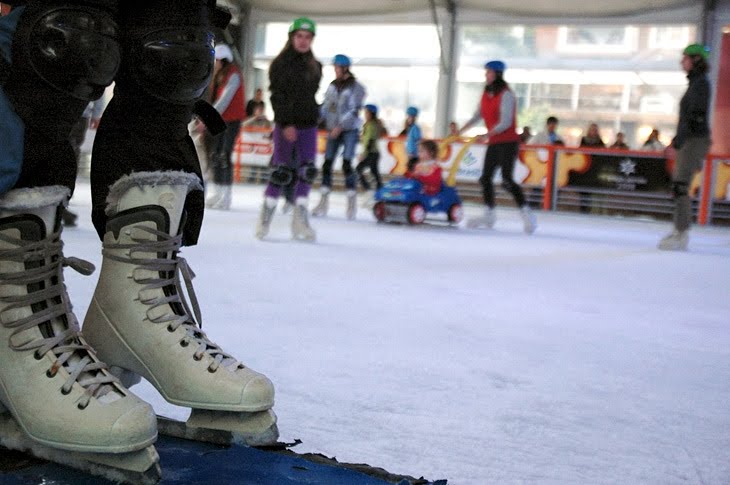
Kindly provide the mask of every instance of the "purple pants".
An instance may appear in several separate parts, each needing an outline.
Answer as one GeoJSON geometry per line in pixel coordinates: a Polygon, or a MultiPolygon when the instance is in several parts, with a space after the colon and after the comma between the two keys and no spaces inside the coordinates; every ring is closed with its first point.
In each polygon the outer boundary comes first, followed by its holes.
{"type": "MultiPolygon", "coordinates": [[[[294,169],[298,176],[293,194],[295,198],[302,197],[308,197],[312,184],[304,181],[304,172],[308,166],[314,166],[317,146],[317,127],[297,129],[297,138],[294,142],[290,142],[285,139],[282,128],[277,124],[272,133],[274,148],[271,166],[287,165],[294,169]]],[[[283,187],[269,183],[264,196],[278,198],[281,194],[283,187]]]]}

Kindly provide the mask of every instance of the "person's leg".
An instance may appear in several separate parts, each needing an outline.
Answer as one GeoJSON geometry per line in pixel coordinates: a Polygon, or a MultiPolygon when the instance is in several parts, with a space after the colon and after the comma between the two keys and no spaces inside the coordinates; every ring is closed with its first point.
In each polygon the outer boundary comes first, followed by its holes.
{"type": "Polygon", "coordinates": [[[514,181],[513,175],[516,159],[518,155],[519,145],[516,143],[505,143],[495,145],[489,148],[498,152],[499,164],[501,168],[502,184],[503,188],[512,195],[518,208],[525,206],[525,199],[524,194],[519,184],[514,181]]]}
{"type": "Polygon", "coordinates": [[[297,162],[298,166],[297,181],[294,193],[295,201],[292,222],[292,234],[293,238],[301,240],[312,241],[316,240],[316,234],[309,224],[308,217],[308,197],[310,192],[311,186],[317,175],[315,164],[317,141],[317,131],[316,127],[298,130],[297,151],[297,162]]]}
{"type": "Polygon", "coordinates": [[[179,253],[183,246],[196,244],[203,219],[202,177],[194,147],[187,128],[195,103],[207,86],[212,68],[212,37],[210,33],[214,2],[203,0],[149,0],[143,3],[128,2],[120,4],[120,30],[124,55],[113,98],[102,117],[95,144],[92,168],[92,195],[95,224],[103,242],[101,273],[82,330],[102,358],[131,378],[145,377],[169,403],[193,408],[186,425],[191,428],[214,428],[240,432],[244,440],[271,441],[277,435],[273,412],[274,394],[272,382],[226,353],[201,330],[199,308],[188,280],[189,267],[179,253]],[[255,432],[243,434],[251,416],[258,422],[255,432]],[[183,299],[187,293],[190,305],[183,299]],[[262,420],[270,424],[262,428],[262,420]]]}
{"type": "Polygon", "coordinates": [[[691,199],[689,195],[689,189],[694,173],[702,168],[702,164],[710,146],[710,138],[690,138],[677,152],[672,179],[672,191],[675,205],[673,216],[673,222],[674,228],[672,232],[661,240],[658,247],[662,249],[677,250],[686,249],[688,244],[688,234],[691,224],[692,218],[691,199]]]}
{"type": "Polygon", "coordinates": [[[342,134],[336,138],[327,138],[325,153],[325,160],[322,167],[322,179],[321,188],[326,188],[331,190],[333,165],[338,153],[340,147],[342,143],[342,134]]]}
{"type": "Polygon", "coordinates": [[[322,183],[320,188],[321,196],[320,200],[313,210],[312,215],[316,217],[327,215],[329,206],[329,196],[331,191],[332,181],[332,171],[333,165],[343,140],[342,133],[336,138],[328,138],[325,151],[325,160],[322,167],[322,183]]]}
{"type": "Polygon", "coordinates": [[[345,178],[345,183],[346,189],[354,191],[356,187],[357,178],[355,173],[352,168],[352,160],[353,160],[359,139],[359,134],[357,130],[349,130],[342,133],[343,147],[343,171],[345,178]]]}
{"type": "Polygon", "coordinates": [[[222,154],[224,142],[224,132],[211,137],[212,143],[209,161],[210,179],[206,185],[206,206],[210,208],[219,208],[223,197],[223,180],[225,176],[224,169],[225,156],[222,154]]]}
{"type": "Polygon", "coordinates": [[[497,145],[489,145],[486,152],[483,167],[482,174],[479,180],[482,187],[482,193],[485,206],[483,216],[471,219],[467,221],[467,226],[473,228],[493,228],[496,218],[494,195],[494,189],[492,179],[497,166],[500,160],[499,155],[499,151],[496,149],[497,145]]]}
{"type": "Polygon", "coordinates": [[[352,163],[359,138],[359,134],[357,130],[349,130],[342,133],[343,146],[343,162],[342,167],[345,178],[346,193],[347,201],[346,215],[347,219],[351,220],[355,219],[357,209],[356,198],[356,189],[357,177],[352,167],[352,163]]]}
{"type": "Polygon", "coordinates": [[[487,207],[493,209],[495,206],[493,178],[496,168],[500,162],[500,154],[497,148],[497,145],[491,145],[487,147],[482,174],[479,180],[482,188],[483,201],[487,207]]]}
{"type": "Polygon", "coordinates": [[[0,18],[0,30],[12,36],[12,63],[4,73],[9,78],[0,89],[1,158],[5,164],[0,191],[0,318],[0,444],[80,467],[81,463],[103,461],[116,470],[115,477],[134,475],[124,464],[126,458],[137,457],[152,477],[159,468],[148,447],[155,441],[157,430],[152,408],[127,390],[96,355],[80,333],[63,280],[65,265],[87,275],[93,273],[93,264],[63,256],[61,212],[74,187],[77,161],[68,137],[90,100],[99,98],[118,70],[119,47],[113,5],[108,8],[70,1],[62,4],[32,1],[0,18]],[[49,51],[54,52],[53,62],[44,62],[49,51]],[[23,152],[14,149],[19,141],[23,152]],[[67,451],[78,452],[72,459],[67,451]]]}
{"type": "Polygon", "coordinates": [[[376,189],[381,189],[383,184],[381,176],[379,170],[379,164],[380,154],[376,152],[377,153],[372,153],[368,155],[370,162],[370,170],[375,180],[376,184],[376,189]]]}
{"type": "Polygon", "coordinates": [[[365,169],[369,167],[370,164],[367,158],[370,155],[367,155],[363,160],[358,163],[355,169],[362,188],[366,191],[370,190],[370,185],[363,173],[365,169]]]}
{"type": "Polygon", "coordinates": [[[230,209],[232,195],[233,173],[232,156],[235,144],[240,130],[241,122],[239,121],[227,122],[225,132],[223,133],[222,154],[222,159],[220,162],[222,166],[222,176],[221,181],[223,196],[221,202],[221,208],[225,210],[230,209]]]}
{"type": "Polygon", "coordinates": [[[502,185],[504,189],[511,193],[519,209],[523,223],[524,231],[530,235],[537,229],[537,222],[535,217],[525,199],[524,194],[519,184],[515,182],[513,176],[515,163],[517,159],[519,151],[519,147],[518,143],[510,143],[496,145],[500,152],[500,162],[502,177],[502,185]]]}
{"type": "Polygon", "coordinates": [[[415,167],[419,160],[418,157],[409,157],[407,164],[407,171],[409,172],[413,171],[414,167],[415,167]]]}

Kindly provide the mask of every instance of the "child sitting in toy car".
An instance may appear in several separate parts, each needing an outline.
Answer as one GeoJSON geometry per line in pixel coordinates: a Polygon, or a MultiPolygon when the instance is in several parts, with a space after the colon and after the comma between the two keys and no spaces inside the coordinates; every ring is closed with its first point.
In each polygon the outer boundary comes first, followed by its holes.
{"type": "Polygon", "coordinates": [[[432,140],[422,140],[418,146],[418,163],[414,166],[412,170],[405,173],[405,177],[415,179],[422,183],[423,187],[423,192],[427,195],[432,196],[437,194],[441,191],[442,185],[442,170],[436,158],[438,153],[438,145],[432,140]]]}

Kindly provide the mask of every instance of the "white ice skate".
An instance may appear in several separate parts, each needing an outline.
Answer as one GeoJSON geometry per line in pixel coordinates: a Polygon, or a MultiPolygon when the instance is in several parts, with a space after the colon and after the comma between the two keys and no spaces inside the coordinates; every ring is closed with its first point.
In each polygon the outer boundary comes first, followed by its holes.
{"type": "Polygon", "coordinates": [[[537,227],[537,221],[535,216],[532,212],[529,206],[525,205],[520,210],[520,214],[522,218],[524,227],[524,232],[528,234],[533,234],[537,227]]]}
{"type": "Polygon", "coordinates": [[[319,202],[315,207],[312,212],[312,216],[317,217],[326,217],[328,212],[329,205],[329,201],[330,189],[326,186],[321,188],[321,198],[319,202]]]}
{"type": "Polygon", "coordinates": [[[347,199],[346,218],[349,220],[353,220],[356,218],[357,208],[357,200],[356,198],[357,194],[355,190],[348,190],[346,194],[347,199]]]}
{"type": "Polygon", "coordinates": [[[680,251],[687,250],[689,238],[689,231],[679,231],[675,228],[671,233],[664,237],[658,244],[658,249],[680,251]]]}
{"type": "Polygon", "coordinates": [[[361,196],[362,201],[361,203],[361,207],[367,209],[372,209],[372,206],[373,208],[375,202],[374,198],[375,192],[372,190],[366,190],[361,196]]]}
{"type": "Polygon", "coordinates": [[[308,199],[304,198],[297,198],[295,206],[292,221],[292,238],[296,240],[307,241],[311,242],[316,240],[316,233],[313,228],[309,225],[307,210],[308,199]]]}
{"type": "Polygon", "coordinates": [[[209,195],[206,201],[206,207],[216,210],[230,210],[232,198],[232,185],[222,185],[213,183],[209,183],[209,195]]]}
{"type": "Polygon", "coordinates": [[[0,445],[126,483],[155,483],[160,477],[159,458],[152,445],[157,436],[155,416],[150,406],[123,387],[80,335],[63,280],[63,266],[69,266],[87,275],[95,270],[89,262],[63,257],[59,208],[70,192],[64,187],[43,187],[28,189],[17,189],[0,196],[0,344],[0,445]]]}
{"type": "Polygon", "coordinates": [[[484,214],[482,217],[472,218],[467,221],[467,227],[470,228],[488,229],[492,229],[496,221],[496,210],[487,206],[484,210],[484,214]]]}
{"type": "Polygon", "coordinates": [[[108,219],[103,244],[103,260],[100,277],[84,323],[83,333],[100,355],[110,365],[144,377],[172,404],[193,408],[186,426],[186,436],[204,437],[212,429],[220,430],[234,441],[256,445],[274,442],[278,435],[275,416],[271,409],[274,404],[274,388],[269,379],[242,364],[209,339],[200,328],[201,317],[191,282],[192,272],[184,259],[178,256],[182,241],[180,224],[185,200],[189,190],[199,187],[196,176],[181,172],[139,172],[121,179],[111,187],[107,206],[108,219]],[[191,301],[184,298],[183,283],[191,301]]]}
{"type": "Polygon", "coordinates": [[[277,202],[276,198],[270,197],[266,197],[262,205],[259,219],[257,223],[256,232],[256,236],[258,239],[262,239],[268,234],[273,217],[277,202]]]}

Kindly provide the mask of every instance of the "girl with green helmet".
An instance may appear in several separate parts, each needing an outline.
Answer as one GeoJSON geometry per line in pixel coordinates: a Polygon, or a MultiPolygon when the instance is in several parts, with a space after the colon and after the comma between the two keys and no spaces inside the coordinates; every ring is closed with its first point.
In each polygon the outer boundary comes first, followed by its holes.
{"type": "Polygon", "coordinates": [[[290,27],[287,41],[283,49],[272,62],[269,70],[270,90],[275,125],[272,135],[274,146],[271,164],[272,168],[269,183],[265,191],[264,200],[255,235],[261,240],[268,232],[278,199],[285,189],[291,189],[295,205],[292,223],[292,238],[311,241],[317,236],[308,221],[308,198],[312,183],[316,176],[315,162],[317,142],[317,125],[319,118],[319,107],[315,98],[322,75],[322,66],[313,55],[311,47],[316,31],[315,22],[305,17],[294,19],[290,27]]]}

